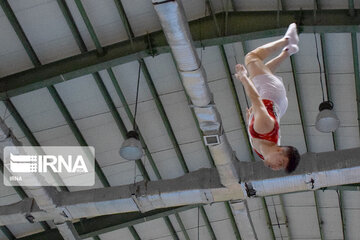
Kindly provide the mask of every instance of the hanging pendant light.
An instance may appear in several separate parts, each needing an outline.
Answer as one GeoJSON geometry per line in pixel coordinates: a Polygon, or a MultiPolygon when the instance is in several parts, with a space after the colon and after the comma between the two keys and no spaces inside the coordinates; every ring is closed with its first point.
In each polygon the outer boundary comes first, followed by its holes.
{"type": "Polygon", "coordinates": [[[319,106],[319,114],[317,115],[315,127],[321,132],[330,133],[328,132],[333,132],[339,127],[340,121],[332,109],[333,109],[333,103],[330,101],[323,101],[319,106]]]}
{"type": "MultiPolygon", "coordinates": [[[[319,106],[319,112],[316,119],[315,127],[318,131],[326,133],[333,132],[339,127],[340,123],[340,121],[333,110],[334,104],[330,100],[326,101],[325,102],[324,85],[323,87],[322,72],[319,57],[318,50],[316,34],[314,33],[315,38],[315,42],[317,59],[319,67],[320,75],[320,81],[322,93],[322,97],[323,101],[319,106]]],[[[329,91],[327,96],[328,98],[329,96],[329,91]]]]}
{"type": "Polygon", "coordinates": [[[137,128],[135,120],[136,120],[137,109],[138,99],[139,87],[140,79],[141,61],[140,61],[138,73],[138,77],[137,88],[136,96],[135,111],[133,123],[133,130],[129,131],[126,135],[126,139],[125,140],[122,144],[119,152],[121,157],[127,160],[136,160],[140,159],[143,155],[143,151],[141,142],[139,140],[139,135],[136,129],[137,128]]]}

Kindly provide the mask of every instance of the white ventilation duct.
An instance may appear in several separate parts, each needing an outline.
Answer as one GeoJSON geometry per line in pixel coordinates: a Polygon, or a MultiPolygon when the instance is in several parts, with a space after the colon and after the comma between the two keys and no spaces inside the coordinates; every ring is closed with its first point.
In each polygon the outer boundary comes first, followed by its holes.
{"type": "Polygon", "coordinates": [[[235,157],[223,131],[220,117],[216,108],[212,102],[212,95],[208,87],[206,74],[201,63],[194,46],[186,17],[182,6],[181,1],[153,0],[154,7],[158,15],[164,32],[179,69],[184,87],[191,100],[194,110],[204,136],[204,142],[208,145],[216,166],[220,174],[221,182],[224,186],[231,187],[238,183],[238,177],[232,162],[235,157]]]}
{"type": "Polygon", "coordinates": [[[251,240],[258,240],[254,226],[250,216],[249,210],[246,201],[232,201],[230,205],[236,221],[238,227],[240,231],[241,237],[242,239],[251,240]]]}

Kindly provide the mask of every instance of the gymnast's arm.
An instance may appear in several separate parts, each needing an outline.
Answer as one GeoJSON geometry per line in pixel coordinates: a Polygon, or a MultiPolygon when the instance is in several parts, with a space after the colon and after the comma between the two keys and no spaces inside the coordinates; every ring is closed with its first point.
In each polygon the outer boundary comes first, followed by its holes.
{"type": "Polygon", "coordinates": [[[253,83],[247,76],[247,72],[244,66],[241,65],[237,70],[238,70],[236,74],[234,75],[236,76],[238,80],[240,80],[243,85],[245,89],[246,95],[250,98],[252,105],[252,110],[254,113],[255,119],[254,126],[255,130],[259,132],[260,133],[265,133],[271,131],[274,125],[274,121],[270,116],[265,106],[262,101],[262,99],[256,89],[253,83]]]}

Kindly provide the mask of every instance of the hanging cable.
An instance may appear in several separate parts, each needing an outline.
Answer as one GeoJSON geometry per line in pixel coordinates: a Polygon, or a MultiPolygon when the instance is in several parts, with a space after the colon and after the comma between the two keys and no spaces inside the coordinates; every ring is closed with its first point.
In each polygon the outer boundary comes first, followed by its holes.
{"type": "Polygon", "coordinates": [[[319,57],[318,50],[318,46],[316,33],[314,32],[315,39],[316,53],[318,63],[320,74],[320,81],[322,93],[323,103],[325,100],[324,90],[322,76],[322,71],[319,57]]]}
{"type": "Polygon", "coordinates": [[[141,66],[142,62],[140,60],[139,65],[138,73],[137,86],[136,95],[135,110],[134,114],[133,129],[136,130],[136,123],[135,121],[137,113],[138,98],[139,92],[140,74],[141,76],[141,66]]]}

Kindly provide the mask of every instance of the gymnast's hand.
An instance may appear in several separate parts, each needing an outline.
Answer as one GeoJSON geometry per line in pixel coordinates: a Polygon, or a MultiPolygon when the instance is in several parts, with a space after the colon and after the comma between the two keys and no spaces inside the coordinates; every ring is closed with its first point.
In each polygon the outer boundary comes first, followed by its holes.
{"type": "Polygon", "coordinates": [[[237,64],[235,67],[236,72],[235,75],[238,80],[243,81],[243,79],[247,77],[248,73],[245,67],[241,64],[237,64]]]}

